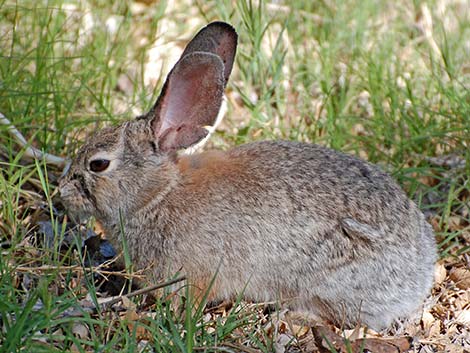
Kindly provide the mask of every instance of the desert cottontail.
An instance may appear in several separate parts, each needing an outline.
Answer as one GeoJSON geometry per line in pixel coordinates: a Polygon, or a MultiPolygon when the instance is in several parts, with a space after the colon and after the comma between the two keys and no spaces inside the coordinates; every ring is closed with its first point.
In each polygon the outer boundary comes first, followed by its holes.
{"type": "Polygon", "coordinates": [[[80,149],[67,174],[60,182],[60,193],[70,213],[77,216],[93,216],[101,222],[109,239],[117,249],[122,248],[121,232],[125,237],[132,261],[140,269],[147,268],[151,278],[156,280],[179,271],[187,275],[190,285],[204,290],[216,274],[211,293],[213,299],[230,298],[244,290],[245,297],[257,301],[281,299],[293,308],[308,311],[326,320],[353,325],[360,321],[376,329],[386,327],[396,318],[407,315],[418,308],[432,286],[436,249],[434,235],[423,215],[392,178],[377,167],[355,157],[316,145],[284,141],[270,141],[250,143],[225,151],[211,151],[193,155],[178,155],[177,151],[195,144],[207,134],[205,126],[212,124],[222,103],[223,92],[233,65],[238,36],[230,25],[215,21],[201,30],[188,45],[166,80],[159,98],[149,113],[134,120],[98,132],[80,149]]]}

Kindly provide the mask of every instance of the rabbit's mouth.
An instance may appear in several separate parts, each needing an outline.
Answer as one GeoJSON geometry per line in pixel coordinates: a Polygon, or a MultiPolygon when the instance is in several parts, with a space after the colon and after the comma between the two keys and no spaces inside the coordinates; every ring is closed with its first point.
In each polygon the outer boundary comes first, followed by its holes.
{"type": "Polygon", "coordinates": [[[78,180],[69,180],[71,181],[59,182],[59,190],[61,198],[66,208],[71,216],[81,221],[85,219],[90,217],[94,212],[95,208],[88,192],[85,191],[81,186],[78,180]]]}

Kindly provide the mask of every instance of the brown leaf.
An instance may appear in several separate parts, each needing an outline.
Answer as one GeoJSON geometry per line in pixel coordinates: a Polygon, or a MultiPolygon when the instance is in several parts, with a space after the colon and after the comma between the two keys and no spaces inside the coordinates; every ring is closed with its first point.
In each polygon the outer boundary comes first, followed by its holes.
{"type": "Polygon", "coordinates": [[[447,274],[446,268],[442,262],[436,264],[435,269],[434,276],[435,280],[435,284],[438,285],[442,284],[445,281],[447,274]]]}
{"type": "Polygon", "coordinates": [[[411,348],[412,337],[398,337],[396,338],[387,339],[379,338],[372,338],[360,339],[353,342],[354,352],[363,352],[365,349],[375,353],[399,353],[407,351],[411,348]]]}
{"type": "Polygon", "coordinates": [[[449,274],[450,279],[453,280],[458,288],[466,290],[466,289],[470,288],[470,272],[468,269],[455,267],[453,268],[452,268],[449,274]]]}
{"type": "Polygon", "coordinates": [[[75,343],[73,343],[69,349],[70,349],[70,352],[74,353],[78,353],[82,351],[77,347],[75,343]]]}
{"type": "Polygon", "coordinates": [[[137,307],[135,303],[131,301],[128,297],[124,296],[121,299],[123,307],[131,311],[135,311],[136,307],[137,307]]]}
{"type": "Polygon", "coordinates": [[[427,332],[427,336],[431,338],[436,337],[440,334],[441,326],[441,322],[434,317],[427,309],[423,313],[422,318],[422,322],[424,330],[427,332]]]}
{"type": "Polygon", "coordinates": [[[304,336],[309,332],[309,328],[308,326],[304,326],[298,325],[293,324],[291,328],[292,333],[297,337],[299,338],[304,336]]]}
{"type": "Polygon", "coordinates": [[[440,335],[441,331],[441,321],[437,320],[432,324],[432,325],[429,331],[429,335],[428,333],[429,338],[432,338],[437,337],[440,335]]]}
{"type": "Polygon", "coordinates": [[[366,327],[359,325],[357,325],[354,329],[350,330],[343,330],[343,334],[342,335],[343,337],[347,337],[348,340],[353,341],[360,338],[375,338],[379,336],[378,333],[366,327]]]}
{"type": "Polygon", "coordinates": [[[139,324],[146,319],[146,314],[140,315],[133,310],[126,311],[125,317],[129,331],[131,332],[135,331],[135,337],[139,340],[144,340],[153,341],[153,336],[151,332],[149,332],[143,325],[139,324]]]}
{"type": "Polygon", "coordinates": [[[321,352],[329,352],[332,346],[338,351],[341,352],[346,352],[347,346],[346,348],[345,340],[341,337],[325,326],[317,326],[312,326],[312,332],[316,342],[317,346],[321,352]]]}
{"type": "Polygon", "coordinates": [[[330,330],[324,326],[315,326],[311,328],[318,346],[323,352],[328,352],[332,346],[339,352],[347,353],[348,352],[358,353],[367,350],[376,353],[399,353],[407,351],[411,348],[411,337],[400,337],[387,339],[383,338],[362,338],[351,341],[340,336],[330,330]]]}

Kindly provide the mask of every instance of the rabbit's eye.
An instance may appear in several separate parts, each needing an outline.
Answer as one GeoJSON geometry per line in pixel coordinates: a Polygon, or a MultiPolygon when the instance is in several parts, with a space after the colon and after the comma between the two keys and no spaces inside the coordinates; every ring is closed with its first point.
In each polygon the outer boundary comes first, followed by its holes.
{"type": "Polygon", "coordinates": [[[110,163],[110,161],[105,159],[95,159],[97,160],[92,160],[89,165],[91,171],[96,172],[101,172],[107,169],[110,163]]]}

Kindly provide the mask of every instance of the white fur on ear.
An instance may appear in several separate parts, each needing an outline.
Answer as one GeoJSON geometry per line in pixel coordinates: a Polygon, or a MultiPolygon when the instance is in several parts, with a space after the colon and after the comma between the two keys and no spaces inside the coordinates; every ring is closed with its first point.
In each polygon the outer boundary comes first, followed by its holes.
{"type": "Polygon", "coordinates": [[[199,152],[203,149],[210,137],[215,131],[223,119],[228,109],[227,100],[225,94],[220,109],[215,122],[212,126],[205,126],[205,127],[208,132],[207,136],[201,140],[201,141],[194,145],[184,150],[182,153],[186,155],[190,155],[199,152]]]}

